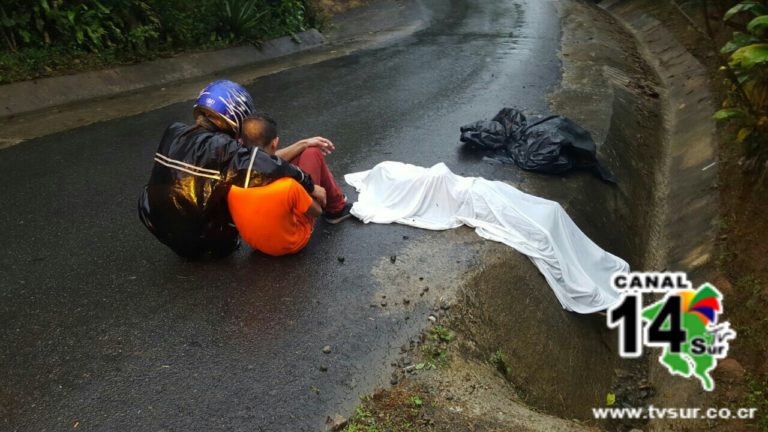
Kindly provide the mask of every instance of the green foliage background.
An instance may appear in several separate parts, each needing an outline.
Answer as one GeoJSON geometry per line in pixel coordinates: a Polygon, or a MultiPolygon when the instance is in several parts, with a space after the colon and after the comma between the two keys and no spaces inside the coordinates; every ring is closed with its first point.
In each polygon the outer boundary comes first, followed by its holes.
{"type": "Polygon", "coordinates": [[[721,69],[726,77],[725,84],[729,91],[728,95],[720,110],[714,115],[715,119],[729,122],[737,130],[734,140],[744,148],[744,164],[745,168],[757,171],[761,184],[768,176],[768,2],[758,0],[744,0],[731,7],[723,16],[723,21],[730,24],[734,30],[730,40],[722,47],[721,52],[727,59],[721,69]]]}
{"type": "Polygon", "coordinates": [[[66,71],[91,68],[95,66],[130,62],[192,50],[216,48],[247,42],[257,43],[270,38],[293,34],[315,25],[307,0],[1,0],[0,5],[0,83],[49,75],[60,70],[66,71]]]}

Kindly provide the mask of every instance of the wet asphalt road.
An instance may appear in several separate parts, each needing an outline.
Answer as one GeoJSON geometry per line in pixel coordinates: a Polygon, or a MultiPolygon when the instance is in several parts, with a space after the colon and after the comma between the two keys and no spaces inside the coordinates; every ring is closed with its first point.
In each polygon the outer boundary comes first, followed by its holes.
{"type": "MultiPolygon", "coordinates": [[[[359,396],[389,383],[390,363],[398,357],[399,348],[424,327],[431,300],[416,301],[408,308],[372,308],[379,284],[370,269],[411,243],[441,235],[400,226],[368,226],[354,221],[331,227],[321,223],[308,248],[296,256],[274,259],[243,248],[227,260],[198,263],[181,261],[146,232],[136,216],[136,199],[149,174],[155,147],[167,123],[190,119],[190,101],[151,112],[81,128],[0,151],[1,233],[4,245],[0,260],[0,429],[25,431],[62,430],[275,430],[321,430],[326,415],[349,412],[359,396]],[[334,347],[330,355],[320,352],[324,344],[334,347]]],[[[433,20],[424,30],[395,44],[265,77],[248,86],[258,104],[278,118],[283,143],[314,134],[330,137],[338,147],[328,161],[336,174],[368,169],[382,160],[398,160],[426,166],[443,161],[457,173],[499,178],[514,176],[515,169],[488,164],[458,150],[458,126],[494,115],[502,106],[517,106],[540,112],[546,111],[545,95],[559,80],[559,18],[552,2],[536,0],[452,1],[423,1],[433,20]]]]}

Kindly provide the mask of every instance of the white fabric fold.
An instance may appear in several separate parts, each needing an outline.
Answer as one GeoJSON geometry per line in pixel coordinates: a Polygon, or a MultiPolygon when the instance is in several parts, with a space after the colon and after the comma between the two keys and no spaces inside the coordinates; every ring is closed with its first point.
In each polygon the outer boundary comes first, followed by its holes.
{"type": "Polygon", "coordinates": [[[629,266],[625,261],[601,249],[581,231],[558,203],[524,193],[505,183],[472,177],[464,177],[453,174],[444,163],[439,163],[430,168],[390,161],[380,163],[370,170],[345,175],[346,182],[358,190],[360,196],[350,212],[365,223],[398,223],[431,230],[445,230],[465,225],[475,228],[476,233],[486,239],[503,243],[528,256],[544,276],[564,309],[580,313],[591,313],[606,309],[619,300],[619,293],[611,286],[611,276],[617,272],[629,272],[629,266]]]}

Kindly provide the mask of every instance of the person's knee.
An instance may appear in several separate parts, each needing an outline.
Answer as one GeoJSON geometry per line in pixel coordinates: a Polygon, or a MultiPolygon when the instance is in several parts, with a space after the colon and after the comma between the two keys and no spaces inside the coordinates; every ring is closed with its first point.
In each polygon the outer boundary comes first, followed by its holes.
{"type": "Polygon", "coordinates": [[[317,147],[309,147],[302,152],[302,158],[306,157],[306,158],[314,160],[321,160],[321,161],[325,159],[325,156],[321,149],[317,147]]]}

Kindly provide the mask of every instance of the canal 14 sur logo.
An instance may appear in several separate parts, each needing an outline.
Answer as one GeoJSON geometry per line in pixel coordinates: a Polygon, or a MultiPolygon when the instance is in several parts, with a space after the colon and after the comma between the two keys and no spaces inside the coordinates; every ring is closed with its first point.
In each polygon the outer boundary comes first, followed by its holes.
{"type": "Polygon", "coordinates": [[[618,329],[620,355],[624,358],[636,358],[642,355],[644,347],[661,348],[658,361],[673,374],[688,378],[695,377],[700,381],[704,390],[711,391],[716,387],[711,374],[719,361],[727,356],[730,342],[736,337],[736,332],[730,326],[730,322],[719,322],[719,317],[723,312],[723,295],[713,284],[705,283],[694,290],[685,273],[678,272],[648,273],[616,273],[612,278],[612,285],[623,294],[623,299],[607,311],[607,323],[609,327],[618,329]],[[643,295],[649,295],[649,304],[643,305],[643,295]]]}

